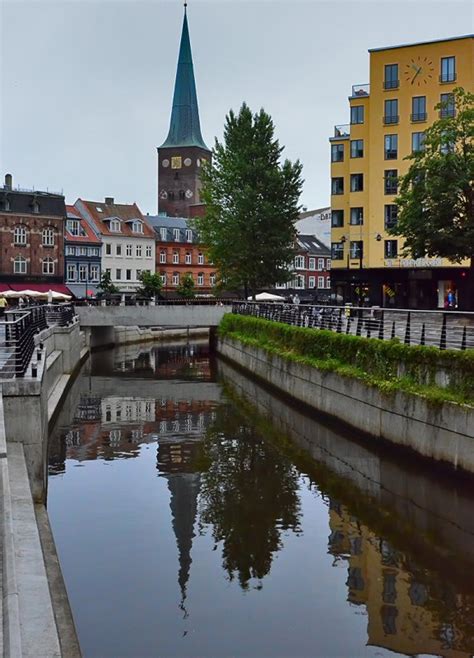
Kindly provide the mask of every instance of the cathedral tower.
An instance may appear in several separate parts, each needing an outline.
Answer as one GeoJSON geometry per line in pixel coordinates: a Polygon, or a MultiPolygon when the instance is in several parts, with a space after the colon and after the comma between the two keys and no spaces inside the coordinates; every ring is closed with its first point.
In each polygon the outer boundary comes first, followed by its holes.
{"type": "Polygon", "coordinates": [[[201,133],[199,114],[186,9],[185,3],[185,9],[179,54],[169,132],[166,140],[158,149],[158,212],[172,216],[189,217],[189,207],[200,202],[199,194],[200,184],[200,168],[203,160],[210,160],[210,151],[204,142],[201,133]]]}

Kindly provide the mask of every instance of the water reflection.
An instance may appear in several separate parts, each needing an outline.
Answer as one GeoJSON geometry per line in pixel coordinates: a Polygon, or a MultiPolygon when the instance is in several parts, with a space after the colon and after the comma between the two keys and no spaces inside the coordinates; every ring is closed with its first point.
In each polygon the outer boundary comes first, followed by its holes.
{"type": "Polygon", "coordinates": [[[369,447],[359,436],[347,436],[301,412],[225,364],[219,363],[219,376],[225,384],[224,396],[211,371],[202,366],[188,379],[172,379],[143,367],[153,359],[173,372],[186,373],[180,346],[165,355],[155,348],[139,348],[139,370],[121,370],[125,353],[101,355],[74,385],[51,440],[50,473],[62,475],[52,479],[52,521],[75,614],[86,655],[123,655],[274,655],[384,655],[384,650],[408,655],[425,654],[467,658],[474,651],[474,523],[472,486],[369,447]],[[104,474],[91,468],[95,461],[120,466],[120,487],[112,492],[113,510],[96,499],[97,511],[76,495],[69,476],[77,465],[91,469],[84,482],[95,487],[104,474]],[[100,545],[116,568],[107,576],[97,569],[84,584],[85,573],[96,567],[85,561],[93,528],[97,529],[106,517],[110,526],[100,545]],[[141,610],[130,633],[126,614],[113,624],[97,592],[91,591],[98,578],[106,578],[105,587],[113,588],[118,610],[141,610]],[[122,584],[129,571],[128,550],[134,551],[138,536],[143,558],[135,563],[131,578],[142,583],[140,587],[122,584]],[[159,573],[159,584],[146,594],[146,580],[159,573]],[[123,467],[136,462],[141,480],[123,467]],[[116,554],[117,532],[124,547],[124,558],[116,554]],[[170,536],[173,548],[168,555],[161,538],[170,536]],[[75,511],[73,521],[63,509],[69,500],[75,511]],[[180,645],[192,630],[193,645],[180,645]],[[94,634],[88,613],[102,632],[94,634]],[[241,601],[235,598],[235,589],[248,595],[241,601]],[[68,572],[68,557],[75,549],[74,558],[68,572]],[[231,618],[237,635],[233,635],[227,622],[231,618]],[[132,522],[139,525],[135,531],[125,530],[132,522]],[[167,587],[163,582],[169,575],[173,583],[167,587]],[[132,491],[135,497],[132,503],[126,498],[132,491]],[[143,483],[145,494],[136,493],[143,483]],[[163,500],[169,517],[163,516],[163,500]]]}

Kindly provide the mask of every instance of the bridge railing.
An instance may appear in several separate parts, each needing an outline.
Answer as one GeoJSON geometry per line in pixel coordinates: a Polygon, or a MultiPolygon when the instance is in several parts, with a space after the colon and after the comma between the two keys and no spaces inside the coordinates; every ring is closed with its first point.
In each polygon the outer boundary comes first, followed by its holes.
{"type": "Polygon", "coordinates": [[[408,345],[423,345],[436,347],[440,349],[456,349],[465,350],[474,348],[474,313],[451,311],[431,311],[340,306],[301,305],[278,303],[244,302],[233,302],[232,312],[243,315],[249,315],[296,326],[330,330],[339,333],[383,340],[397,339],[408,345]]]}
{"type": "Polygon", "coordinates": [[[121,299],[119,295],[111,298],[84,300],[75,303],[76,306],[93,306],[97,307],[104,306],[188,306],[219,306],[230,305],[236,301],[236,299],[193,299],[173,298],[161,300],[155,300],[147,298],[121,299]]]}

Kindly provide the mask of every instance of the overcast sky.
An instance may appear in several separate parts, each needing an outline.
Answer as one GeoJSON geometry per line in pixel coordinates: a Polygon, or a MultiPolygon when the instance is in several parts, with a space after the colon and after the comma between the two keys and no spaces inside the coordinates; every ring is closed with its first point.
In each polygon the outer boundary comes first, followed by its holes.
{"type": "MultiPolygon", "coordinates": [[[[168,129],[183,13],[181,1],[89,0],[55,2],[15,0],[0,0],[1,93],[0,102],[0,178],[8,171],[14,175],[14,185],[63,191],[70,204],[79,196],[96,201],[112,195],[119,202],[137,202],[143,212],[156,213],[156,147],[165,140],[168,129]]],[[[329,138],[336,123],[348,123],[348,97],[352,84],[368,82],[368,48],[473,33],[474,3],[470,0],[435,2],[430,0],[298,1],[189,0],[188,13],[203,136],[209,147],[220,134],[228,108],[238,109],[244,99],[254,111],[263,106],[274,118],[277,134],[288,158],[303,161],[305,184],[301,202],[309,209],[329,205],[329,138]]]]}

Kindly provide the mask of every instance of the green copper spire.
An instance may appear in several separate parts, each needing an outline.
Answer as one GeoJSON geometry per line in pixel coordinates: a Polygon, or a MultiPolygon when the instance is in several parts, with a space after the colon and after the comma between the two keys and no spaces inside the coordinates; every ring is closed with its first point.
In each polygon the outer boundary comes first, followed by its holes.
{"type": "Polygon", "coordinates": [[[173,147],[194,146],[209,150],[203,140],[201,133],[197,98],[190,41],[189,36],[186,8],[185,3],[185,9],[175,85],[169,133],[166,140],[160,148],[173,147]]]}

